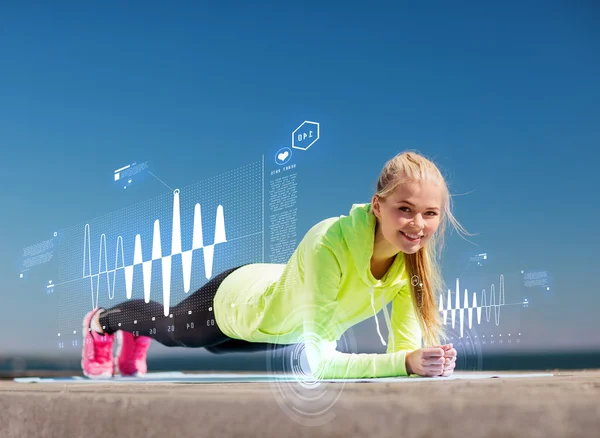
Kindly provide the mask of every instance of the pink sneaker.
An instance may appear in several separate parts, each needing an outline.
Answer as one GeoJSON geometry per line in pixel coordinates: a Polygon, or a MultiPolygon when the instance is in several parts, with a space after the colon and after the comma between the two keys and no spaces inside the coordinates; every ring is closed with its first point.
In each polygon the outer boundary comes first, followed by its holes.
{"type": "Polygon", "coordinates": [[[86,314],[83,320],[83,342],[81,366],[85,376],[92,379],[106,379],[113,377],[114,363],[112,355],[114,335],[100,334],[90,329],[90,326],[93,316],[101,309],[97,308],[86,314]]]}
{"type": "Polygon", "coordinates": [[[121,376],[128,377],[139,377],[144,376],[147,372],[147,364],[146,359],[148,350],[152,340],[150,337],[142,336],[134,336],[132,333],[121,330],[117,332],[117,352],[115,358],[118,370],[121,376]]]}

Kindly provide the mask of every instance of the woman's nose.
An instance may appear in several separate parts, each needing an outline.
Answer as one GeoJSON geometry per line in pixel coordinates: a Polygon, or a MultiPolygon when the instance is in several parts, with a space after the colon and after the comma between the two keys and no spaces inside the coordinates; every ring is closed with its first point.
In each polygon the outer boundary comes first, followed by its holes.
{"type": "Polygon", "coordinates": [[[423,218],[419,215],[416,215],[411,222],[414,227],[420,229],[424,228],[425,223],[424,222],[423,218]]]}

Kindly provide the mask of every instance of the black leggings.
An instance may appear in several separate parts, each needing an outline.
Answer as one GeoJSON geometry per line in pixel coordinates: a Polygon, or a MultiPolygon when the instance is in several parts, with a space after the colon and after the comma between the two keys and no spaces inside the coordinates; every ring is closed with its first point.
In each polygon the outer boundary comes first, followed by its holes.
{"type": "Polygon", "coordinates": [[[147,336],[166,346],[173,347],[205,348],[209,351],[216,354],[243,352],[265,351],[270,348],[282,348],[287,346],[281,344],[255,343],[233,339],[225,335],[218,327],[214,317],[213,300],[219,286],[224,279],[239,266],[225,271],[214,277],[199,289],[171,309],[169,316],[164,316],[163,304],[153,301],[147,303],[142,299],[128,300],[100,313],[100,324],[107,334],[112,334],[119,330],[132,333],[136,336],[147,336]]]}

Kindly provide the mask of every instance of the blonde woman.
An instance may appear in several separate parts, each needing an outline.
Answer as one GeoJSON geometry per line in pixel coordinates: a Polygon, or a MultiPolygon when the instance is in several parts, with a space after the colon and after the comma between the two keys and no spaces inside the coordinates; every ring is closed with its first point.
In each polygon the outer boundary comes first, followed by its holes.
{"type": "Polygon", "coordinates": [[[146,354],[152,338],[166,346],[203,347],[214,353],[257,351],[294,344],[304,345],[312,376],[319,379],[342,378],[367,378],[415,375],[427,377],[452,375],[458,354],[451,344],[441,344],[447,339],[435,300],[443,286],[438,261],[447,221],[463,231],[451,212],[451,198],[444,178],[434,163],[422,155],[412,151],[404,151],[387,162],[378,179],[377,188],[370,203],[353,205],[348,215],[326,219],[313,226],[306,234],[286,264],[253,263],[233,268],[219,274],[172,309],[171,314],[165,317],[160,303],[129,300],[110,309],[95,308],[84,317],[83,373],[90,378],[111,378],[115,365],[121,375],[138,376],[147,373],[146,354]],[[375,315],[377,333],[387,352],[379,354],[350,354],[336,351],[337,342],[347,329],[375,315]],[[382,309],[388,330],[387,343],[381,333],[377,315],[382,309]],[[116,332],[119,343],[117,355],[113,358],[112,349],[116,332]],[[150,310],[156,317],[151,321],[144,317],[150,310]],[[387,306],[392,302],[391,316],[387,306]]]}

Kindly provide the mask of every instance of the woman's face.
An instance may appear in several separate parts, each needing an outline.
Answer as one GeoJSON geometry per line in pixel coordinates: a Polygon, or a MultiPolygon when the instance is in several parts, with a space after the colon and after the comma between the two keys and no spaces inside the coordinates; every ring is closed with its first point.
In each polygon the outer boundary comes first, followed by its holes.
{"type": "Polygon", "coordinates": [[[394,192],[383,199],[375,195],[372,201],[373,211],[378,219],[379,231],[391,248],[410,254],[415,253],[421,248],[425,246],[437,229],[440,223],[442,208],[443,190],[437,185],[430,182],[414,182],[399,185],[394,192]]]}

